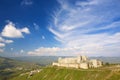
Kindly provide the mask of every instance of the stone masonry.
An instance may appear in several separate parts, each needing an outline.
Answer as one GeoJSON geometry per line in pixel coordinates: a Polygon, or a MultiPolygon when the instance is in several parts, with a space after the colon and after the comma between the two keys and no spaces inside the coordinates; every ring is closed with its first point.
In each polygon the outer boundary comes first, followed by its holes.
{"type": "Polygon", "coordinates": [[[96,59],[92,59],[90,60],[85,56],[77,56],[79,57],[67,58],[60,58],[59,57],[58,62],[53,62],[53,64],[51,65],[55,66],[68,67],[79,68],[83,69],[94,68],[101,67],[102,65],[102,61],[96,59]]]}

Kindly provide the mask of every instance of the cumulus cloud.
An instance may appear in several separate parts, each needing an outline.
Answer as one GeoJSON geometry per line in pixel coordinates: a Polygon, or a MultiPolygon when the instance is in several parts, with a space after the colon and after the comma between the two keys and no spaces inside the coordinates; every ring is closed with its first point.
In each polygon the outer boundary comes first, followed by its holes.
{"type": "Polygon", "coordinates": [[[28,28],[27,27],[20,29],[18,29],[16,28],[14,23],[10,22],[6,25],[5,26],[1,33],[2,36],[10,38],[23,38],[23,36],[24,38],[23,33],[29,34],[30,32],[28,28]]]}
{"type": "Polygon", "coordinates": [[[120,15],[118,11],[120,10],[120,4],[119,6],[120,1],[118,0],[83,0],[85,1],[77,0],[73,0],[73,2],[72,2],[68,0],[57,0],[60,5],[61,5],[59,10],[55,11],[54,10],[53,20],[51,24],[48,28],[48,30],[54,34],[54,38],[58,41],[61,42],[64,47],[67,48],[79,47],[81,53],[84,52],[85,54],[104,55],[108,55],[112,54],[113,55],[115,54],[120,56],[119,52],[120,52],[120,31],[119,32],[120,26],[120,20],[118,19],[120,15]],[[111,4],[112,2],[112,6],[111,4]]]}
{"type": "Polygon", "coordinates": [[[11,40],[8,40],[1,37],[0,38],[0,42],[7,43],[13,43],[15,41],[11,40]]]}
{"type": "MultiPolygon", "coordinates": [[[[0,34],[1,34],[0,37],[0,48],[0,52],[4,52],[4,50],[2,49],[1,48],[3,48],[7,45],[5,44],[9,44],[15,42],[12,40],[6,38],[23,38],[23,36],[24,38],[23,33],[30,34],[30,32],[28,28],[27,27],[21,28],[23,29],[18,29],[16,28],[14,23],[10,21],[8,21],[8,25],[7,23],[4,28],[0,34]]],[[[13,50],[11,47],[11,52],[13,50]]]]}
{"type": "Polygon", "coordinates": [[[30,32],[28,28],[26,27],[22,29],[21,28],[21,32],[23,32],[27,34],[30,34],[30,32]]]}
{"type": "Polygon", "coordinates": [[[4,48],[6,45],[7,44],[13,43],[13,40],[9,40],[5,39],[4,38],[0,36],[0,48],[0,53],[4,52],[4,49],[2,49],[1,48],[4,48]]]}

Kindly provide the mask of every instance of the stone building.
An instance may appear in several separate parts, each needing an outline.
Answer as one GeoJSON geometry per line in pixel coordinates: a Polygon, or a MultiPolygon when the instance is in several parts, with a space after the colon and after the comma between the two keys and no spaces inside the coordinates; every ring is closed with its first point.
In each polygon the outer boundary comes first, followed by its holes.
{"type": "Polygon", "coordinates": [[[102,61],[96,59],[92,59],[90,60],[85,56],[77,56],[79,57],[69,58],[60,58],[59,57],[58,62],[53,62],[53,64],[51,65],[56,66],[67,67],[80,68],[84,69],[93,68],[101,67],[102,65],[102,61]]]}

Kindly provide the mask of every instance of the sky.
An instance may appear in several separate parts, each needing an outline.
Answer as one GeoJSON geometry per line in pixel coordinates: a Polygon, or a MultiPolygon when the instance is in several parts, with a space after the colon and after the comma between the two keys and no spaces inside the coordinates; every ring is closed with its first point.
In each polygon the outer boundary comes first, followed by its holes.
{"type": "Polygon", "coordinates": [[[76,56],[80,55],[93,56],[120,56],[120,5],[120,0],[0,0],[0,56],[14,57],[19,56],[76,56]]]}

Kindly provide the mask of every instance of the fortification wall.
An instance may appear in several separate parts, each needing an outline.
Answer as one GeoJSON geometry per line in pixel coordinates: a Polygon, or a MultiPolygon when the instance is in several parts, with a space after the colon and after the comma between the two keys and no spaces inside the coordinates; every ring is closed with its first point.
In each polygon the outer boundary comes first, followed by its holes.
{"type": "Polygon", "coordinates": [[[88,63],[80,63],[79,67],[80,65],[80,68],[84,69],[88,69],[89,68],[88,63]]]}
{"type": "Polygon", "coordinates": [[[58,63],[67,63],[65,64],[70,63],[77,63],[77,58],[66,58],[62,59],[62,58],[58,60],[58,63]]]}
{"type": "Polygon", "coordinates": [[[86,69],[90,68],[94,68],[101,67],[102,66],[102,62],[98,60],[94,59],[90,60],[88,60],[86,56],[78,56],[80,57],[72,58],[60,58],[58,59],[58,63],[54,63],[51,65],[56,66],[68,67],[79,68],[86,69]]]}

